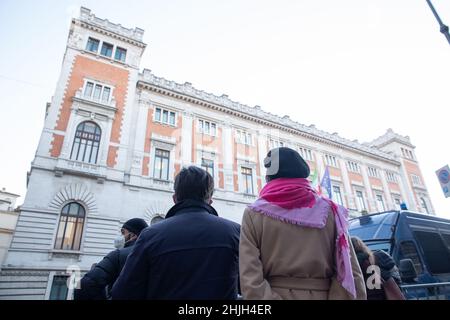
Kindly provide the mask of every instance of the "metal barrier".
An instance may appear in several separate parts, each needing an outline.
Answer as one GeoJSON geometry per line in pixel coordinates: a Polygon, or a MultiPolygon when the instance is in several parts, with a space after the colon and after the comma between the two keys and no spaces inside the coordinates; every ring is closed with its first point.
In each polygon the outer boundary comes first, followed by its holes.
{"type": "Polygon", "coordinates": [[[416,284],[401,285],[401,288],[407,300],[450,300],[450,282],[442,282],[440,283],[416,284]]]}

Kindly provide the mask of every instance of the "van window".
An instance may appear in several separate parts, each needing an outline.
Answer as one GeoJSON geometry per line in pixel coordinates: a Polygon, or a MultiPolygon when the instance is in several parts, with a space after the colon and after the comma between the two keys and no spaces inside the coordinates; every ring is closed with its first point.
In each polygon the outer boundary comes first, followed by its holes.
{"type": "Polygon", "coordinates": [[[416,231],[415,230],[414,235],[419,244],[422,248],[424,253],[424,257],[426,262],[429,269],[432,274],[450,273],[450,254],[449,250],[438,233],[434,232],[416,231]]]}
{"type": "Polygon", "coordinates": [[[403,259],[410,259],[412,260],[416,270],[417,274],[421,274],[423,271],[421,262],[415,245],[413,241],[405,241],[400,244],[400,260],[403,259]]]}
{"type": "Polygon", "coordinates": [[[446,246],[447,246],[447,247],[450,251],[450,234],[441,234],[446,246]]]}

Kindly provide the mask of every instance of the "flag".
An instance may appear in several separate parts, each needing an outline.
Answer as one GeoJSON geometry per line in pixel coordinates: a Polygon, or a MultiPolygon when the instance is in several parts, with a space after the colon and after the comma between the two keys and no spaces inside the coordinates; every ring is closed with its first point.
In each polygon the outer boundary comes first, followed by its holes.
{"type": "Polygon", "coordinates": [[[314,169],[314,171],[312,175],[310,177],[311,181],[311,185],[313,189],[317,190],[319,194],[321,193],[321,189],[319,181],[320,180],[319,177],[318,170],[316,169],[314,169]]]}
{"type": "Polygon", "coordinates": [[[328,167],[328,165],[325,170],[325,172],[321,182],[320,185],[322,187],[327,191],[329,199],[332,199],[332,189],[330,177],[328,167]]]}

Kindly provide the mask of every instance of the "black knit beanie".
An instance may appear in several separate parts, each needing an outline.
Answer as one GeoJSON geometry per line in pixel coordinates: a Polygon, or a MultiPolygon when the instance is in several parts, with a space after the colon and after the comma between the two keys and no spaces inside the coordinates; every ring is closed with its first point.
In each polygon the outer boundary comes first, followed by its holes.
{"type": "Polygon", "coordinates": [[[279,147],[281,148],[276,148],[269,151],[264,161],[264,165],[267,169],[267,177],[271,180],[278,178],[307,178],[310,174],[310,169],[306,161],[302,158],[298,152],[292,149],[285,147],[279,147]]]}
{"type": "Polygon", "coordinates": [[[122,228],[126,229],[131,232],[137,235],[139,235],[141,231],[147,227],[148,227],[148,224],[143,219],[139,218],[132,218],[123,224],[122,228]]]}

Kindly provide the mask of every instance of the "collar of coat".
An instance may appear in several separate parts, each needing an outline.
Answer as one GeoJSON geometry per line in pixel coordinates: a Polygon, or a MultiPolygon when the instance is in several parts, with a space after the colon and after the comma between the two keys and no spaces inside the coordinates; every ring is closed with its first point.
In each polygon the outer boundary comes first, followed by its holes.
{"type": "Polygon", "coordinates": [[[124,248],[131,246],[135,244],[136,240],[130,240],[132,241],[128,241],[124,244],[124,248]]]}
{"type": "Polygon", "coordinates": [[[166,219],[171,217],[177,214],[182,212],[193,211],[205,211],[210,214],[217,216],[219,216],[217,212],[213,207],[206,203],[205,202],[193,199],[187,199],[177,203],[170,209],[166,215],[166,219]]]}

